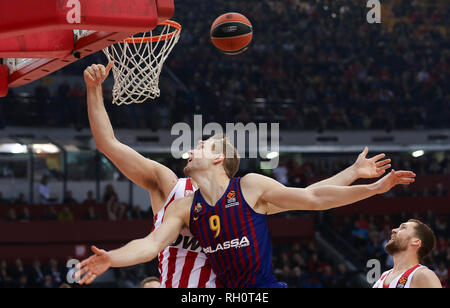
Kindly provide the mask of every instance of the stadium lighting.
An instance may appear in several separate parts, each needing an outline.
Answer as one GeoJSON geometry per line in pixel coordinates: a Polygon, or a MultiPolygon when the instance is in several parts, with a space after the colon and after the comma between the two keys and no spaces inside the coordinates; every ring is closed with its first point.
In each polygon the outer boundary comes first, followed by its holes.
{"type": "Polygon", "coordinates": [[[28,151],[26,145],[24,145],[17,143],[3,143],[5,144],[0,144],[0,152],[3,153],[21,154],[29,152],[28,151]]]}
{"type": "Polygon", "coordinates": [[[269,152],[266,157],[267,159],[271,159],[275,158],[279,156],[279,152],[273,151],[274,152],[269,152]]]}
{"type": "Polygon", "coordinates": [[[188,152],[182,154],[182,159],[188,159],[189,157],[189,156],[188,152]]]}
{"type": "Polygon", "coordinates": [[[414,151],[412,154],[412,156],[416,158],[421,156],[424,155],[424,151],[422,150],[416,150],[418,151],[414,151]]]}
{"type": "Polygon", "coordinates": [[[40,153],[53,154],[59,153],[61,151],[55,145],[50,143],[45,143],[47,144],[33,144],[32,147],[34,152],[40,154],[40,153]]]}

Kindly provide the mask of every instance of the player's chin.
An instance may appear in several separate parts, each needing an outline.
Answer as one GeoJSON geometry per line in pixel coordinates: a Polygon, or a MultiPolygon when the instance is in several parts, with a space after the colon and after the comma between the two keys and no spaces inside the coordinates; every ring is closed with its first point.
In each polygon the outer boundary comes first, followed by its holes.
{"type": "Polygon", "coordinates": [[[183,171],[186,176],[190,176],[191,174],[192,169],[190,165],[189,167],[188,165],[184,167],[183,171]]]}

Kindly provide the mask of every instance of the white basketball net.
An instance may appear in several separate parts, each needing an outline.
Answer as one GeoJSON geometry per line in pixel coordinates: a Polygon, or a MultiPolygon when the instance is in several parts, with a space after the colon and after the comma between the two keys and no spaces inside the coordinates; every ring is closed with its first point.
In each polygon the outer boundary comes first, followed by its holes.
{"type": "Polygon", "coordinates": [[[164,63],[168,56],[179,39],[181,31],[181,27],[172,21],[167,21],[160,24],[158,34],[155,34],[154,30],[147,32],[142,36],[134,36],[121,42],[102,49],[109,61],[114,61],[114,65],[112,69],[115,81],[113,91],[113,103],[118,105],[136,103],[141,103],[160,96],[159,81],[159,77],[164,63]]]}

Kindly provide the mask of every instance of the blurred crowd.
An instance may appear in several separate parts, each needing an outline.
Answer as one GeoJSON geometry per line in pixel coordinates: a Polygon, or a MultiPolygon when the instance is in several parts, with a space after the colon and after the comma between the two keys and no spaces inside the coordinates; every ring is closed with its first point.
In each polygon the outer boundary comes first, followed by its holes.
{"type": "MultiPolygon", "coordinates": [[[[387,5],[392,13],[383,15],[383,24],[369,24],[366,19],[368,9],[358,1],[338,0],[228,1],[213,0],[192,5],[185,2],[178,2],[174,18],[183,25],[182,38],[165,65],[179,78],[177,83],[163,73],[161,85],[162,95],[153,103],[120,107],[111,105],[111,89],[109,84],[104,87],[105,101],[114,127],[167,129],[174,123],[181,121],[191,123],[193,114],[202,114],[207,120],[221,123],[234,122],[280,122],[282,129],[310,130],[357,129],[402,129],[447,128],[450,115],[450,92],[446,83],[450,76],[450,31],[444,31],[450,19],[450,4],[446,1],[435,1],[435,5],[425,6],[419,1],[393,1],[387,5]],[[236,11],[236,7],[252,21],[255,37],[250,48],[239,56],[225,56],[215,49],[209,41],[209,27],[217,16],[227,11],[236,11]],[[393,17],[399,17],[391,29],[382,25],[393,17]]],[[[65,80],[65,76],[81,75],[84,68],[94,62],[106,62],[102,54],[96,54],[64,69],[52,82],[59,85],[52,93],[44,80],[32,92],[24,96],[15,88],[0,106],[0,125],[28,125],[71,126],[78,129],[88,126],[86,110],[85,91],[82,81],[76,82],[65,80]],[[28,117],[22,116],[26,108],[28,117]]]]}

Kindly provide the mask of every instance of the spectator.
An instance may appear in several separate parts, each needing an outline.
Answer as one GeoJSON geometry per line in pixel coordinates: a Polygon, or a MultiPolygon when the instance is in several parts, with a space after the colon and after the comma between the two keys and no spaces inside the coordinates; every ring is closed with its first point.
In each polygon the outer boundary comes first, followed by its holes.
{"type": "Polygon", "coordinates": [[[145,278],[141,283],[141,288],[160,288],[161,285],[160,280],[158,277],[154,276],[152,276],[145,278]]]}
{"type": "Polygon", "coordinates": [[[10,274],[8,270],[8,266],[6,261],[5,260],[1,260],[0,263],[0,284],[1,284],[6,288],[10,287],[14,287],[14,283],[13,279],[10,274]]]}
{"type": "Polygon", "coordinates": [[[33,263],[33,264],[30,271],[30,283],[32,287],[40,287],[43,285],[44,281],[44,274],[41,268],[41,264],[39,260],[37,258],[33,263]]]}
{"type": "Polygon", "coordinates": [[[122,203],[118,202],[117,195],[112,195],[106,205],[107,207],[108,219],[111,220],[122,220],[126,210],[126,205],[122,203]]]}
{"type": "Polygon", "coordinates": [[[52,258],[49,262],[49,266],[47,271],[47,275],[50,275],[52,278],[51,283],[52,281],[52,285],[60,285],[63,281],[63,272],[60,267],[57,261],[57,260],[52,258]]]}
{"type": "Polygon", "coordinates": [[[65,196],[63,202],[65,204],[78,204],[78,202],[74,199],[72,195],[72,191],[68,190],[70,191],[66,191],[65,196]]]}
{"type": "Polygon", "coordinates": [[[25,199],[25,195],[23,193],[19,193],[18,197],[14,202],[14,204],[19,205],[24,205],[28,204],[27,200],[25,199]]]}
{"type": "Polygon", "coordinates": [[[51,221],[56,220],[58,219],[58,215],[56,210],[54,206],[49,206],[49,207],[45,209],[43,214],[42,216],[42,220],[51,221]]]}
{"type": "Polygon", "coordinates": [[[22,212],[19,216],[18,219],[18,221],[23,222],[30,222],[32,219],[31,215],[29,211],[28,207],[23,207],[22,212]]]}
{"type": "Polygon", "coordinates": [[[28,278],[26,275],[21,275],[19,279],[19,283],[18,288],[27,288],[29,287],[28,278]]]}
{"type": "Polygon", "coordinates": [[[9,208],[5,216],[5,220],[8,221],[12,222],[17,221],[17,215],[14,209],[13,208],[9,208]]]}
{"type": "MultiPolygon", "coordinates": [[[[57,221],[72,221],[74,220],[74,216],[72,212],[71,211],[68,206],[64,206],[61,211],[58,215],[57,221]]],[[[57,284],[57,281],[56,282],[57,284]]]]}
{"type": "Polygon", "coordinates": [[[92,191],[90,189],[87,193],[86,199],[83,202],[84,205],[96,205],[97,203],[98,202],[94,199],[94,195],[92,191]]]}
{"type": "Polygon", "coordinates": [[[54,284],[52,276],[49,274],[47,275],[45,275],[44,279],[43,288],[54,288],[54,284]]]}
{"type": "Polygon", "coordinates": [[[50,190],[48,184],[48,177],[45,175],[43,175],[40,182],[39,187],[39,202],[42,204],[49,204],[51,203],[50,194],[50,190]]]}
{"type": "Polygon", "coordinates": [[[89,206],[88,209],[87,213],[86,213],[84,218],[86,219],[84,220],[98,220],[99,218],[95,211],[95,208],[93,206],[89,206]]]}
{"type": "Polygon", "coordinates": [[[3,204],[5,204],[9,202],[3,198],[3,194],[0,190],[0,205],[3,204]]]}

